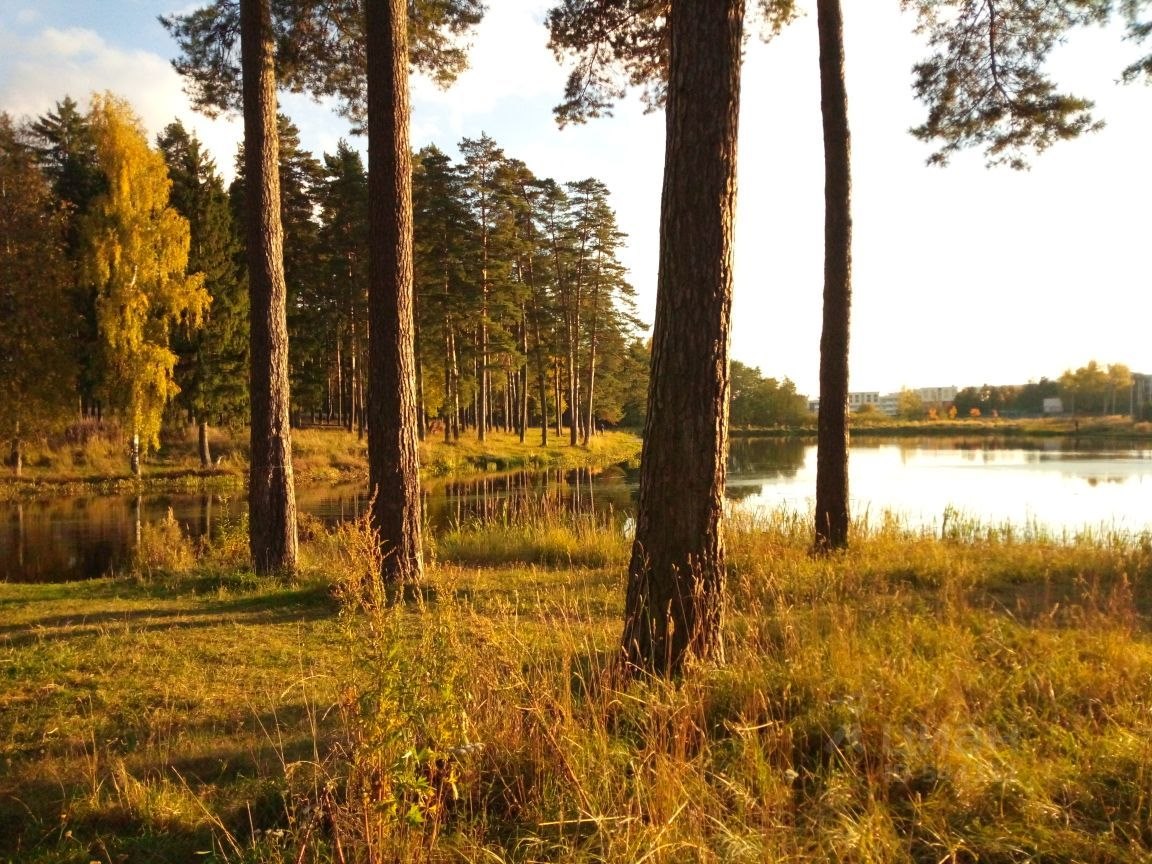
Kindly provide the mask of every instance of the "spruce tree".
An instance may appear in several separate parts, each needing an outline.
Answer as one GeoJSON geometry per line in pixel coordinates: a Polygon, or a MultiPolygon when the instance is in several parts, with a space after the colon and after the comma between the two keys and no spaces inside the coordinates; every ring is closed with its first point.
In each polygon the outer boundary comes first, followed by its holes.
{"type": "Polygon", "coordinates": [[[179,358],[175,378],[181,390],[177,402],[197,420],[200,462],[205,468],[212,463],[207,434],[210,423],[236,423],[248,412],[247,298],[237,274],[236,260],[239,249],[227,193],[215,165],[196,137],[188,132],[180,121],[174,121],[158,136],[157,145],[165,157],[172,185],[170,204],[188,220],[190,232],[189,272],[203,274],[204,286],[213,300],[202,329],[178,328],[173,343],[179,358]]]}
{"type": "Polygon", "coordinates": [[[53,195],[49,179],[37,166],[34,151],[22,140],[9,115],[0,113],[0,435],[10,443],[9,461],[15,475],[20,477],[23,461],[23,441],[61,428],[72,417],[77,366],[69,345],[75,328],[69,296],[71,267],[67,256],[68,218],[53,195]]]}

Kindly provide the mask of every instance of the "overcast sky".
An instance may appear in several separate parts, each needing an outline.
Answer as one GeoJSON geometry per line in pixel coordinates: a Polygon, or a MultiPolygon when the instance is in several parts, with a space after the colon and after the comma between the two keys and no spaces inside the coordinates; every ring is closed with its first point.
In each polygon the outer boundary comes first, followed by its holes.
{"type": "MultiPolygon", "coordinates": [[[[1116,84],[1119,71],[1138,52],[1113,29],[1076,35],[1053,59],[1057,77],[1071,91],[1093,98],[1107,128],[1083,140],[1058,145],[1034,161],[1030,172],[985,168],[980,153],[962,155],[944,170],[923,165],[929,150],[906,132],[923,119],[923,108],[912,99],[910,68],[924,51],[896,0],[848,0],[844,4],[854,180],[854,296],[851,359],[852,389],[888,391],[908,387],[1018,383],[1059,374],[1092,358],[1150,372],[1152,202],[1152,87],[1116,84]]],[[[769,45],[749,42],[743,83],[732,356],[771,375],[792,378],[803,393],[816,393],[822,280],[822,163],[815,12],[810,13],[769,45]]],[[[470,71],[447,93],[414,79],[413,147],[434,142],[451,153],[461,137],[487,133],[537,174],[565,181],[595,176],[607,183],[629,246],[623,254],[648,322],[654,306],[664,118],[629,100],[610,118],[559,131],[549,110],[563,92],[564,72],[548,52],[542,20],[548,0],[489,0],[490,12],[473,40],[470,71]]],[[[156,15],[199,5],[168,0],[0,0],[0,108],[17,117],[42,115],[67,93],[83,103],[90,92],[110,90],[129,98],[153,135],[176,115],[195,130],[230,175],[240,126],[235,120],[210,121],[191,112],[170,62],[176,51],[156,15]]],[[[348,126],[327,107],[299,97],[285,97],[282,107],[301,127],[304,145],[318,154],[332,151],[348,126]]]]}

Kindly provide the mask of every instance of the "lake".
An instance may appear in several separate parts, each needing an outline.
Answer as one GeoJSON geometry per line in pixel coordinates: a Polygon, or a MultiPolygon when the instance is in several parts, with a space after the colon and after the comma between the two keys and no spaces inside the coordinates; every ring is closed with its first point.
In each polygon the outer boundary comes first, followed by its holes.
{"type": "MultiPolygon", "coordinates": [[[[890,512],[910,527],[939,530],[948,510],[994,525],[1006,524],[1071,537],[1079,530],[1135,532],[1151,531],[1152,446],[1055,439],[912,438],[854,441],[849,464],[853,516],[876,525],[890,512]]],[[[64,581],[113,574],[129,566],[139,526],[173,516],[190,536],[210,536],[243,519],[245,494],[188,494],[39,497],[25,501],[0,503],[0,581],[64,581]]],[[[424,493],[428,529],[438,532],[452,526],[512,521],[544,512],[610,511],[622,524],[636,504],[637,472],[612,468],[597,473],[587,470],[517,472],[430,483],[424,493]]],[[[733,439],[730,457],[728,495],[734,508],[811,510],[815,484],[815,443],[795,439],[733,439]]],[[[328,525],[363,513],[367,498],[360,487],[313,485],[298,488],[299,511],[328,525]]]]}

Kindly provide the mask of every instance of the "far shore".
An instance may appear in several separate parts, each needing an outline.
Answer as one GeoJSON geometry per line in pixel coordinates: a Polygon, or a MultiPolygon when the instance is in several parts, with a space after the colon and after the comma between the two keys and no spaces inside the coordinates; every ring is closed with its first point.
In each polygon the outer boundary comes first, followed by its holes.
{"type": "MultiPolygon", "coordinates": [[[[1136,440],[1152,442],[1152,422],[1142,421],[1137,422],[1123,416],[1074,418],[1068,417],[1036,418],[963,418],[936,420],[902,420],[894,418],[853,415],[850,419],[850,432],[857,437],[906,437],[928,436],[951,437],[983,436],[990,437],[1012,437],[1016,436],[1136,440]]],[[[730,427],[730,437],[786,437],[815,438],[818,432],[814,416],[810,424],[763,427],[730,427]]]]}
{"type": "MultiPolygon", "coordinates": [[[[213,467],[200,467],[193,434],[166,440],[161,450],[146,461],[139,479],[130,474],[124,450],[111,435],[74,445],[45,444],[30,453],[21,476],[16,478],[10,470],[0,474],[0,498],[79,494],[120,494],[142,491],[243,488],[247,479],[247,432],[214,430],[212,439],[213,467]]],[[[425,480],[500,471],[601,467],[639,460],[641,439],[631,431],[607,431],[593,436],[587,445],[570,445],[567,432],[558,438],[551,429],[547,446],[542,445],[539,428],[530,430],[522,443],[516,433],[492,431],[484,442],[477,441],[474,431],[453,442],[430,438],[421,443],[421,473],[425,480]]],[[[330,484],[367,482],[367,443],[356,434],[339,429],[306,429],[293,432],[293,466],[297,484],[330,484]]]]}

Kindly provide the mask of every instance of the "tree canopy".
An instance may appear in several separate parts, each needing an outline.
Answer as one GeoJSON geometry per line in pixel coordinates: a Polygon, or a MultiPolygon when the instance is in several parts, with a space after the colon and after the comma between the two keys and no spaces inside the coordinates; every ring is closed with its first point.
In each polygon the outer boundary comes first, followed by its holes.
{"type": "MultiPolygon", "coordinates": [[[[272,4],[272,22],[277,81],[291,91],[340,97],[343,112],[357,124],[365,122],[366,66],[363,0],[307,0],[290,3],[278,0],[272,4]]],[[[210,115],[240,110],[239,0],[216,0],[191,12],[160,17],[160,21],[178,43],[181,53],[172,63],[183,78],[194,107],[210,115]]],[[[484,10],[482,0],[414,0],[408,3],[409,57],[412,68],[426,74],[443,87],[449,85],[467,66],[466,47],[460,42],[482,18],[484,10]]]]}
{"type": "Polygon", "coordinates": [[[81,224],[84,277],[97,288],[96,315],[106,373],[102,389],[109,402],[123,411],[126,424],[145,448],[158,446],[163,409],[178,390],[174,375],[176,356],[170,344],[174,326],[199,326],[210,302],[201,274],[188,274],[189,223],[167,204],[171,183],[163,156],[149,147],[140,123],[126,102],[110,94],[95,97],[89,116],[98,163],[106,180],[106,190],[93,201],[81,224]]]}
{"type": "MultiPolygon", "coordinates": [[[[902,7],[916,12],[918,31],[927,38],[930,55],[914,66],[914,92],[929,108],[925,122],[911,130],[916,137],[937,146],[928,162],[945,165],[951,156],[965,147],[982,148],[990,165],[1006,164],[1014,168],[1026,168],[1028,155],[1102,127],[1103,123],[1092,115],[1093,101],[1061,90],[1045,67],[1053,50],[1077,27],[1104,23],[1119,15],[1126,21],[1129,39],[1141,44],[1152,32],[1152,21],[1140,20],[1149,0],[901,0],[902,7]]],[[[1121,74],[1127,81],[1152,73],[1151,53],[1129,65],[1121,74]]]]}
{"type": "Polygon", "coordinates": [[[8,114],[0,114],[0,323],[0,432],[12,441],[12,466],[18,475],[21,464],[21,439],[53,430],[72,417],[76,368],[69,343],[73,329],[72,308],[67,294],[71,283],[67,255],[67,213],[52,193],[49,178],[38,168],[33,149],[23,140],[8,114]]]}

